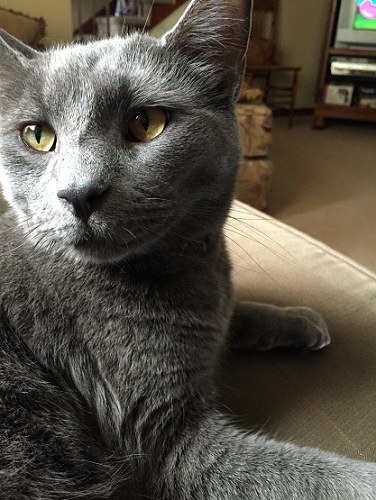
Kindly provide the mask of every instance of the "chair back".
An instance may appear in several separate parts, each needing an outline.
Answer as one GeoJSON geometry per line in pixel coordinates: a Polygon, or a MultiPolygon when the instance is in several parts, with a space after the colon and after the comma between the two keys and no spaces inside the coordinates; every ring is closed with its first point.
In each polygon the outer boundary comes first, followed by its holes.
{"type": "Polygon", "coordinates": [[[278,9],[278,0],[254,0],[253,7],[252,27],[251,38],[255,38],[259,39],[261,38],[269,40],[275,43],[276,37],[276,20],[278,9]]]}

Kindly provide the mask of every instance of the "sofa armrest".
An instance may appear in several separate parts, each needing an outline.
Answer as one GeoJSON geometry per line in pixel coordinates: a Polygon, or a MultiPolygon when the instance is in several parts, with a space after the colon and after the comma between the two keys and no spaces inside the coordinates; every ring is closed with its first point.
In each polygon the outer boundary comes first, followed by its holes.
{"type": "Polygon", "coordinates": [[[353,261],[310,237],[246,205],[235,202],[226,227],[226,231],[233,268],[233,276],[237,298],[282,305],[307,305],[319,311],[328,323],[332,338],[332,345],[320,352],[308,353],[291,352],[251,353],[229,356],[230,369],[226,369],[225,403],[245,417],[247,427],[262,429],[281,439],[292,440],[300,444],[318,447],[361,459],[376,460],[376,275],[353,261]]]}

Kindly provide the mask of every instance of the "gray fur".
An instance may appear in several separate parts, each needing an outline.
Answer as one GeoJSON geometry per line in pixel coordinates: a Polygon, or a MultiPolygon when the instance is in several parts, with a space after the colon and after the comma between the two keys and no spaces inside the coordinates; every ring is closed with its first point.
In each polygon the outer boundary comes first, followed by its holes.
{"type": "Polygon", "coordinates": [[[244,0],[196,0],[179,26],[161,41],[140,34],[35,54],[4,33],[0,38],[0,176],[11,210],[1,219],[0,298],[0,499],[127,499],[136,497],[177,500],[243,499],[272,500],[371,500],[376,498],[376,466],[309,449],[303,449],[236,430],[216,409],[215,373],[230,330],[233,347],[265,347],[301,343],[297,326],[303,325],[303,344],[314,349],[328,344],[329,336],[321,318],[309,310],[274,310],[277,319],[267,324],[263,335],[246,331],[248,327],[260,328],[269,306],[243,304],[233,309],[229,265],[221,231],[231,202],[240,157],[235,112],[236,97],[242,75],[251,5],[244,0]],[[147,143],[130,143],[126,138],[126,123],[130,113],[146,106],[162,106],[170,111],[170,123],[159,137],[147,143]],[[56,192],[66,189],[82,190],[90,185],[107,192],[86,223],[74,216],[56,192]],[[48,122],[57,133],[56,151],[49,153],[34,153],[20,141],[19,126],[32,121],[48,122]],[[283,333],[282,341],[273,334],[274,327],[283,333]]]}

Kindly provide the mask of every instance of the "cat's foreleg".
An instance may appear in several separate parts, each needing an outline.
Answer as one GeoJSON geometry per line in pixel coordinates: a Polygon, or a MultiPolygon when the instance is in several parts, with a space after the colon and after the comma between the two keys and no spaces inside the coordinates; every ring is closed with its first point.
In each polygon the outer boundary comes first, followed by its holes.
{"type": "Polygon", "coordinates": [[[229,339],[230,347],[234,349],[246,349],[251,348],[259,350],[266,350],[277,347],[287,347],[291,346],[316,350],[327,346],[330,342],[330,336],[326,325],[320,314],[307,307],[278,307],[266,304],[247,302],[236,302],[230,324],[229,339]]]}
{"type": "Polygon", "coordinates": [[[185,500],[350,500],[376,500],[376,464],[350,460],[340,456],[308,448],[300,448],[292,444],[282,443],[255,435],[246,434],[229,425],[224,418],[217,413],[202,419],[196,426],[192,424],[189,430],[177,443],[176,447],[169,456],[162,473],[159,477],[162,482],[163,498],[185,500]]]}

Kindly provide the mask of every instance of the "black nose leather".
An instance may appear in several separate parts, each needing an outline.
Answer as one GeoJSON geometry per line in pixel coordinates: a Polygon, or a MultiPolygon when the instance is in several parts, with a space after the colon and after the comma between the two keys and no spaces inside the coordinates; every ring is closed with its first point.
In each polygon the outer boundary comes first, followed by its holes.
{"type": "Polygon", "coordinates": [[[92,213],[99,208],[104,195],[107,190],[91,186],[86,186],[88,187],[72,188],[65,189],[58,191],[57,196],[67,202],[67,208],[77,217],[86,222],[87,222],[92,213]]]}

